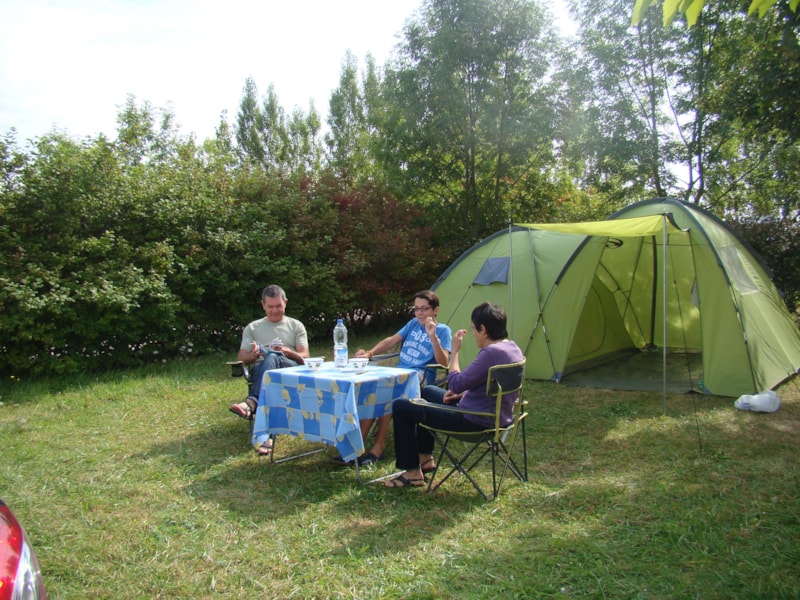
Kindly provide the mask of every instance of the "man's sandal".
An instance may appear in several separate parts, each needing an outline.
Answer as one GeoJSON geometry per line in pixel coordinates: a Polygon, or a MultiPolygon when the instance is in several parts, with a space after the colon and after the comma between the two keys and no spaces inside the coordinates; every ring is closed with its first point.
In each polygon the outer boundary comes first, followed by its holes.
{"type": "Polygon", "coordinates": [[[229,408],[229,410],[238,416],[247,420],[252,420],[256,407],[256,405],[250,399],[246,399],[246,400],[240,403],[232,404],[229,408]]]}
{"type": "Polygon", "coordinates": [[[431,473],[436,470],[436,466],[431,466],[426,468],[425,465],[432,464],[433,462],[433,457],[431,457],[424,462],[420,464],[420,469],[423,474],[427,474],[431,473]]]}
{"type": "Polygon", "coordinates": [[[422,487],[426,484],[424,479],[409,479],[401,474],[394,478],[389,480],[384,483],[385,487],[390,488],[418,487],[422,487]]]}

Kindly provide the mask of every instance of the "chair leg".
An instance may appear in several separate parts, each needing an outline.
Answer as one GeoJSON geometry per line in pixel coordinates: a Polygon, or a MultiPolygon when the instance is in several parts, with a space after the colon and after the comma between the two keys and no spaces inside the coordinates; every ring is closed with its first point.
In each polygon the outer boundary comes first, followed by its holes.
{"type": "Polygon", "coordinates": [[[525,429],[525,419],[522,419],[521,426],[522,441],[523,457],[523,469],[524,477],[523,481],[528,482],[528,471],[527,448],[527,441],[525,429]]]}
{"type": "Polygon", "coordinates": [[[434,485],[435,479],[440,467],[441,467],[444,456],[447,456],[451,464],[452,465],[457,464],[457,460],[448,447],[450,437],[448,436],[442,440],[435,432],[433,434],[436,444],[440,445],[440,450],[436,462],[435,470],[431,474],[431,478],[428,485],[427,491],[435,491],[439,487],[458,469],[456,466],[451,466],[450,470],[434,485]]]}
{"type": "Polygon", "coordinates": [[[504,464],[504,471],[509,470],[521,481],[527,481],[526,477],[512,456],[513,444],[511,448],[507,447],[501,442],[498,443],[497,450],[498,456],[504,464]]]}
{"type": "Polygon", "coordinates": [[[521,480],[521,475],[513,459],[508,452],[502,441],[493,447],[492,467],[493,469],[493,488],[495,499],[499,495],[499,491],[507,471],[510,470],[521,480]],[[500,474],[499,479],[495,479],[495,462],[498,458],[502,463],[502,470],[500,474]]]}
{"type": "MultiPolygon", "coordinates": [[[[498,491],[499,487],[497,479],[497,454],[496,449],[494,444],[490,442],[491,460],[492,482],[492,499],[495,501],[498,495],[498,491]]],[[[500,481],[501,483],[505,472],[505,468],[504,471],[501,475],[500,481]]]]}
{"type": "Polygon", "coordinates": [[[431,477],[427,487],[427,491],[430,492],[434,491],[453,473],[454,469],[449,472],[434,486],[436,476],[442,464],[442,459],[446,454],[452,463],[453,461],[452,455],[448,450],[447,445],[449,441],[449,437],[442,440],[433,432],[435,443],[439,445],[440,449],[439,453],[435,460],[436,464],[434,471],[431,473],[431,477]]]}
{"type": "Polygon", "coordinates": [[[497,498],[506,474],[509,470],[521,481],[527,481],[527,448],[524,434],[522,441],[523,445],[522,470],[512,455],[516,444],[516,435],[512,436],[508,447],[502,439],[495,441],[490,439],[482,443],[471,444],[469,448],[461,458],[457,457],[451,449],[450,444],[451,440],[458,439],[432,432],[436,444],[440,446],[435,468],[428,483],[427,490],[431,492],[436,490],[454,473],[459,472],[467,478],[478,493],[486,500],[490,499],[471,474],[472,470],[485,458],[487,453],[491,453],[492,485],[492,500],[497,498]],[[450,461],[450,468],[443,477],[436,481],[438,470],[443,464],[444,456],[450,461]]]}
{"type": "Polygon", "coordinates": [[[434,491],[440,487],[447,479],[456,472],[459,472],[467,478],[475,489],[485,500],[489,500],[487,494],[483,491],[469,472],[480,462],[489,450],[487,447],[483,451],[469,466],[465,468],[464,463],[471,458],[474,452],[480,448],[480,444],[474,444],[464,456],[460,459],[453,454],[448,445],[451,439],[448,435],[443,441],[434,432],[434,439],[440,444],[441,448],[437,462],[437,470],[433,474],[428,486],[428,491],[434,491]],[[447,474],[434,484],[435,475],[438,469],[444,456],[447,456],[452,465],[447,474]]]}
{"type": "Polygon", "coordinates": [[[441,449],[439,452],[439,456],[436,457],[436,466],[433,467],[433,471],[431,475],[426,491],[431,492],[438,488],[442,484],[441,481],[434,487],[433,482],[436,481],[436,475],[439,471],[439,469],[442,465],[442,457],[444,456],[444,452],[445,444],[442,444],[438,437],[434,433],[434,438],[441,449]]]}
{"type": "MultiPolygon", "coordinates": [[[[476,490],[488,501],[490,499],[487,495],[480,487],[475,480],[470,474],[473,468],[481,462],[488,452],[492,451],[491,445],[488,445],[471,464],[468,468],[464,469],[460,465],[459,470],[471,483],[476,490]]],[[[461,462],[465,462],[480,446],[480,444],[474,444],[463,458],[461,462]]],[[[495,486],[494,482],[495,474],[494,454],[492,454],[492,466],[493,490],[495,486]]],[[[494,498],[496,498],[496,494],[494,494],[494,498]]]]}

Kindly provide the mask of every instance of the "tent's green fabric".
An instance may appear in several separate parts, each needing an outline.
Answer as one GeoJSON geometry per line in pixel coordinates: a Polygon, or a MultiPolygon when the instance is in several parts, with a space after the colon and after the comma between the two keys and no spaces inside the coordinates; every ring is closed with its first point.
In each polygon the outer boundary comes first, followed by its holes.
{"type": "MultiPolygon", "coordinates": [[[[636,203],[603,222],[514,226],[491,236],[464,253],[433,285],[441,300],[439,319],[456,329],[468,326],[472,308],[487,299],[504,305],[509,313],[509,332],[528,355],[527,377],[560,381],[573,374],[631,353],[660,349],[672,352],[702,354],[702,390],[708,393],[735,397],[773,387],[800,369],[800,334],[762,264],[742,240],[718,219],[693,205],[669,198],[636,203]]],[[[462,351],[466,361],[473,359],[477,349],[469,342],[462,351]]],[[[687,386],[699,389],[700,380],[687,386]]]]}

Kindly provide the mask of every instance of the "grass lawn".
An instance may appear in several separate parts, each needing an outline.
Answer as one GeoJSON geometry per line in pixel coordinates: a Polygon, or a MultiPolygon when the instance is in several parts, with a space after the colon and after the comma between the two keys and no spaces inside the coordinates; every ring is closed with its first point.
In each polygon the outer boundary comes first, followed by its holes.
{"type": "MultiPolygon", "coordinates": [[[[486,502],[460,477],[433,494],[357,484],[354,470],[332,466],[333,451],[278,465],[257,456],[248,442],[248,424],[226,410],[245,393],[243,381],[229,377],[225,355],[106,375],[37,382],[11,380],[0,383],[1,496],[21,519],[37,551],[51,600],[97,598],[692,598],[799,598],[800,590],[800,381],[792,381],[777,390],[783,405],[775,414],[755,414],[735,410],[732,399],[694,395],[667,396],[666,412],[661,394],[573,388],[542,382],[527,382],[531,413],[528,425],[530,482],[507,479],[497,502],[486,502]]],[[[392,450],[388,459],[365,472],[369,478],[394,471],[392,450]]],[[[278,451],[296,451],[310,444],[283,435],[278,451]]]]}

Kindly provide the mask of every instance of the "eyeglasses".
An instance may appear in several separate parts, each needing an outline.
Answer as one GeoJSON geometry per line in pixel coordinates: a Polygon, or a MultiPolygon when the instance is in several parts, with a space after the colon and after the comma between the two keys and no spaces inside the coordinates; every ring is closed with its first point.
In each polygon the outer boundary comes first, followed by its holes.
{"type": "Polygon", "coordinates": [[[412,306],[414,307],[410,307],[410,311],[413,312],[427,312],[425,311],[430,310],[433,308],[430,306],[412,306]]]}

